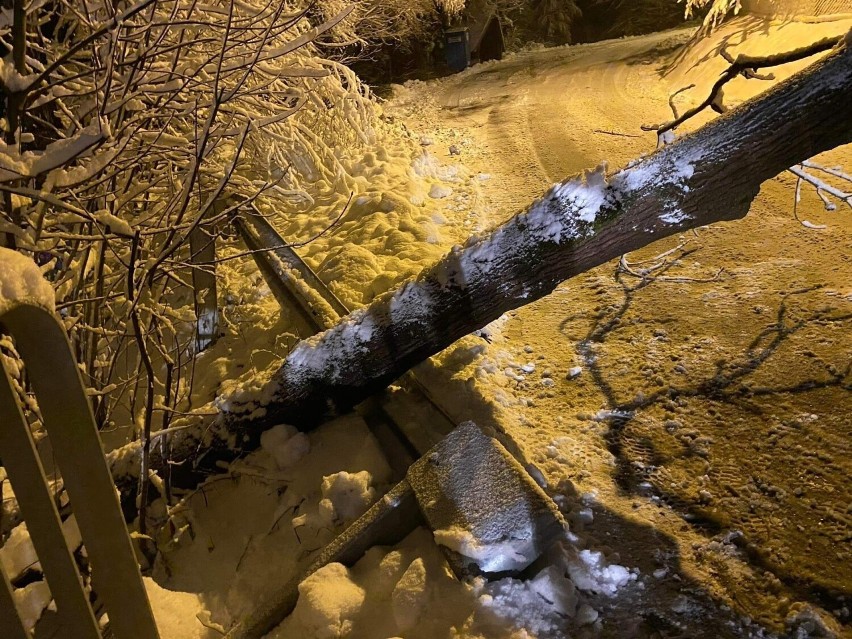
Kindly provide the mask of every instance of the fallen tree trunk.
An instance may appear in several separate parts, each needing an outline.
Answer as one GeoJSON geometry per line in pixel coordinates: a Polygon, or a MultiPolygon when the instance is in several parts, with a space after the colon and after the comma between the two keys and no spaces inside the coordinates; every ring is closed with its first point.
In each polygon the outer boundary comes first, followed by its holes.
{"type": "MultiPolygon", "coordinates": [[[[745,216],[762,183],[789,167],[825,151],[852,141],[852,120],[848,111],[852,98],[852,55],[849,38],[827,57],[764,94],[722,116],[701,129],[607,177],[603,167],[556,185],[527,209],[487,235],[472,238],[415,279],[347,317],[335,327],[299,344],[257,397],[235,394],[219,399],[220,416],[211,424],[187,427],[171,435],[173,462],[195,460],[212,451],[207,460],[227,458],[235,449],[255,447],[260,431],[281,421],[308,428],[351,407],[387,385],[416,364],[505,313],[549,294],[559,283],[656,240],[700,226],[745,216]]],[[[138,446],[132,444],[110,455],[118,480],[138,466],[138,446]]],[[[163,467],[164,460],[154,457],[151,468],[163,467]]]]}

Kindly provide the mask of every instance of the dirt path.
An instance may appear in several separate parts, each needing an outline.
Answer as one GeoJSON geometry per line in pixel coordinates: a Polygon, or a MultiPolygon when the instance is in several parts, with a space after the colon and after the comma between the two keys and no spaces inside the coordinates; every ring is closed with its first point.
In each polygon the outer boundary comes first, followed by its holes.
{"type": "MultiPolygon", "coordinates": [[[[503,426],[541,468],[574,517],[575,528],[610,546],[622,563],[654,576],[642,588],[607,603],[604,631],[611,636],[746,636],[757,632],[750,620],[779,633],[821,625],[848,637],[852,591],[852,467],[852,378],[852,216],[848,211],[828,214],[810,192],[799,205],[799,217],[829,226],[820,232],[804,227],[792,217],[793,179],[782,175],[766,184],[747,219],[655,245],[628,258],[633,263],[672,250],[658,280],[636,278],[610,263],[565,284],[551,296],[509,315],[483,361],[454,363],[452,353],[442,358],[457,392],[494,407],[503,426]],[[533,373],[503,373],[526,361],[534,365],[533,373]],[[580,511],[591,508],[593,521],[580,511]]],[[[660,75],[668,54],[686,37],[681,31],[621,41],[526,53],[501,63],[480,66],[427,88],[437,104],[418,113],[421,130],[447,129],[464,142],[462,160],[475,171],[492,175],[484,186],[491,205],[484,224],[491,225],[524,206],[556,180],[607,159],[614,167],[654,148],[653,136],[639,132],[639,125],[669,118],[669,81],[660,75]]],[[[852,167],[852,155],[844,148],[826,161],[852,167]]],[[[778,41],[791,42],[789,29],[778,41]]]]}

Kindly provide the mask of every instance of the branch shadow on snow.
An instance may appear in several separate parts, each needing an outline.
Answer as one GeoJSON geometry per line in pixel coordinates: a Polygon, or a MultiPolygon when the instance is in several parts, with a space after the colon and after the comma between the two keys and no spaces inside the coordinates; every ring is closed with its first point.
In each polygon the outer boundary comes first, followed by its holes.
{"type": "MultiPolygon", "coordinates": [[[[799,506],[807,489],[786,490],[785,475],[803,477],[813,472],[807,462],[801,468],[788,468],[780,448],[796,448],[795,461],[807,445],[831,450],[834,437],[843,442],[842,422],[834,434],[831,410],[822,418],[812,413],[850,398],[852,359],[839,365],[820,353],[820,341],[809,332],[848,330],[852,314],[815,301],[823,286],[818,284],[774,292],[779,299],[774,309],[755,305],[753,311],[764,325],[747,337],[753,321],[744,319],[739,336],[745,341],[740,352],[729,350],[706,367],[717,346],[696,344],[698,363],[686,364],[673,345],[667,348],[673,373],[665,373],[657,360],[648,360],[643,367],[659,388],[636,392],[616,371],[610,356],[621,349],[637,322],[657,324],[667,311],[652,309],[651,317],[642,317],[638,301],[646,290],[654,289],[652,300],[676,299],[678,292],[666,291],[665,274],[696,249],[689,249],[651,277],[634,279],[617,266],[611,279],[620,301],[601,310],[580,338],[571,329],[584,315],[580,313],[564,318],[559,330],[571,339],[606,407],[596,418],[608,425],[605,439],[617,465],[616,479],[625,496],[652,496],[677,511],[689,525],[709,539],[721,539],[754,568],[777,578],[792,596],[840,613],[839,621],[845,624],[842,602],[850,595],[843,573],[829,558],[823,568],[812,555],[831,554],[834,545],[844,543],[842,514],[827,522],[815,518],[811,525],[825,536],[819,551],[811,547],[808,511],[832,512],[831,505],[820,502],[827,495],[816,493],[809,506],[799,506]],[[780,512],[797,524],[801,543],[785,528],[765,525],[780,512]],[[713,495],[709,489],[721,486],[731,494],[713,495]],[[701,368],[702,359],[706,369],[697,374],[686,368],[701,368]],[[685,476],[690,488],[677,484],[685,476]]],[[[843,486],[843,469],[829,454],[819,470],[821,482],[843,486]]],[[[666,330],[654,329],[655,340],[671,342],[666,330]]]]}
{"type": "MultiPolygon", "coordinates": [[[[583,548],[603,552],[608,561],[637,569],[642,578],[624,585],[614,594],[585,592],[581,600],[599,611],[603,626],[597,630],[605,637],[676,637],[713,638],[741,637],[757,627],[727,607],[725,601],[717,597],[682,569],[679,546],[674,537],[654,527],[623,516],[597,502],[590,503],[573,482],[567,478],[544,488],[562,510],[576,539],[568,545],[578,551],[583,548]],[[581,513],[590,509],[595,513],[591,522],[581,513]]],[[[423,384],[442,388],[442,398],[452,398],[451,415],[456,422],[471,420],[480,425],[497,429],[497,437],[521,463],[535,474],[541,474],[523,447],[499,426],[504,421],[494,400],[481,394],[477,385],[457,375],[470,362],[459,356],[439,363],[429,360],[414,369],[423,384]]],[[[530,578],[554,559],[546,555],[523,572],[523,577],[530,578]]],[[[564,630],[571,636],[582,636],[583,629],[566,617],[564,630]]]]}

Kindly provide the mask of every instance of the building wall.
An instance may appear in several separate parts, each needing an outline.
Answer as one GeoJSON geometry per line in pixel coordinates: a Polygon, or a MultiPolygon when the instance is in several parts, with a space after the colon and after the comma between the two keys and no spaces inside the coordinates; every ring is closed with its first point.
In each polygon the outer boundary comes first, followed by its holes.
{"type": "Polygon", "coordinates": [[[748,13],[767,16],[782,16],[789,15],[812,16],[819,16],[839,14],[852,14],[852,0],[742,0],[743,9],[748,13]]]}

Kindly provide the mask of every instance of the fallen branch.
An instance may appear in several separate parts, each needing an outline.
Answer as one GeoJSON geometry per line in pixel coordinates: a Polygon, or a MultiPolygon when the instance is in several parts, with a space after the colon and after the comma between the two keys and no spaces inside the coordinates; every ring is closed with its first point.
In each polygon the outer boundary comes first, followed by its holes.
{"type": "MultiPolygon", "coordinates": [[[[750,102],[744,104],[698,130],[608,176],[602,168],[556,185],[526,210],[485,236],[472,238],[462,247],[457,247],[419,277],[342,320],[337,326],[297,345],[258,396],[236,393],[219,399],[221,414],[216,420],[175,431],[171,438],[172,460],[185,466],[173,466],[173,481],[177,482],[178,469],[186,481],[202,468],[215,469],[217,460],[230,459],[258,445],[260,432],[282,421],[307,429],[371,396],[416,364],[505,313],[549,294],[560,282],[663,238],[715,222],[743,218],[763,182],[821,152],[852,141],[852,122],[846,109],[852,96],[852,51],[843,43],[835,52],[750,102]]],[[[139,443],[131,444],[109,454],[121,490],[133,490],[132,472],[138,473],[139,443]]],[[[160,468],[164,462],[151,450],[151,468],[160,468]]]]}
{"type": "Polygon", "coordinates": [[[642,125],[642,129],[648,131],[657,131],[658,135],[674,129],[706,109],[711,108],[721,114],[727,110],[722,101],[724,86],[739,75],[749,78],[768,80],[774,77],[757,74],[757,69],[778,66],[810,57],[831,50],[843,42],[843,36],[823,39],[809,45],[787,52],[766,56],[758,57],[741,54],[734,58],[723,49],[721,54],[730,65],[721,75],[704,101],[679,116],[672,100],[677,94],[694,86],[685,87],[671,96],[670,105],[675,116],[673,120],[666,123],[654,125],[642,125]]]}

